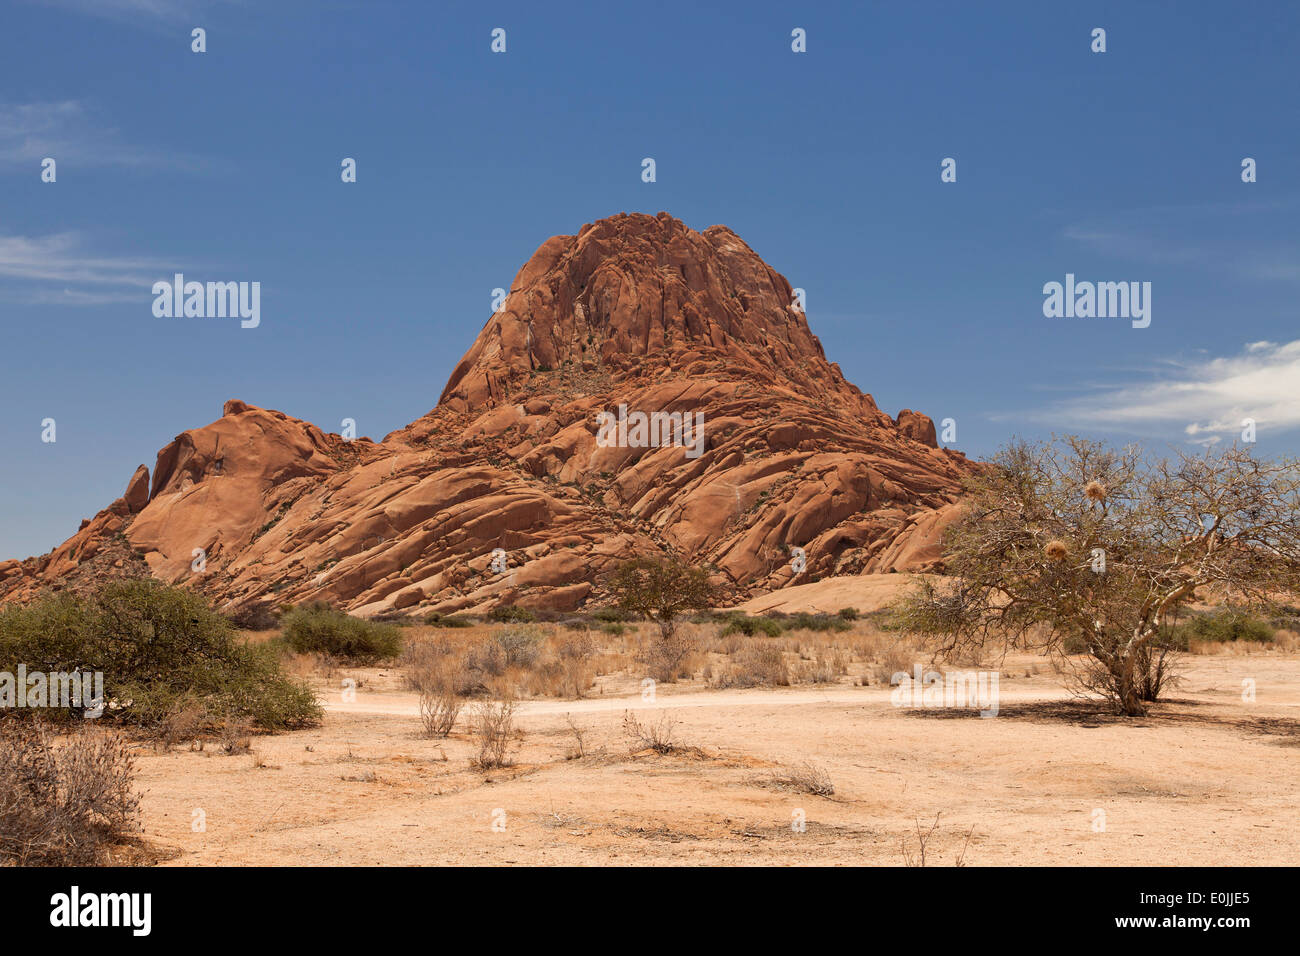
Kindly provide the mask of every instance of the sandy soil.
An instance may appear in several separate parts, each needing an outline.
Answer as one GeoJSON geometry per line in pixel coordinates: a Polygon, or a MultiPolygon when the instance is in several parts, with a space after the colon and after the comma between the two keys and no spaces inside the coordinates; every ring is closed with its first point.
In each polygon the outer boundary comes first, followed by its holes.
{"type": "MultiPolygon", "coordinates": [[[[810,583],[783,588],[752,599],[736,607],[754,616],[770,611],[786,613],[811,612],[833,613],[848,606],[865,613],[876,611],[896,601],[911,585],[918,575],[902,573],[898,574],[875,574],[833,577],[810,583]]],[[[944,580],[941,576],[931,575],[931,580],[944,580]]]]}
{"type": "Polygon", "coordinates": [[[422,738],[417,703],[391,668],[349,672],[361,683],[353,703],[320,681],[328,716],[316,730],[254,738],[252,754],[229,756],[216,749],[139,752],[147,839],[171,853],[170,865],[308,864],[343,865],[474,864],[904,864],[904,846],[916,855],[916,819],[924,830],[940,815],[927,852],[927,865],[951,865],[964,849],[967,865],[1300,864],[1300,658],[1273,655],[1188,657],[1185,684],[1147,719],[1122,720],[1072,698],[1041,660],[1018,656],[1002,664],[1000,716],[983,720],[966,711],[910,711],[891,706],[889,688],[840,685],[730,691],[704,690],[695,681],[660,686],[654,702],[620,691],[578,701],[537,700],[521,704],[512,767],[484,773],[469,768],[475,745],[460,725],[447,741],[422,738]],[[625,710],[644,723],[673,722],[671,735],[685,750],[667,755],[632,748],[623,726],[625,710]],[[823,768],[834,783],[834,796],[814,796],[776,781],[803,760],[823,768]],[[1242,680],[1256,681],[1256,702],[1242,702],[1242,680]],[[582,731],[585,756],[579,756],[570,720],[582,731]]]}

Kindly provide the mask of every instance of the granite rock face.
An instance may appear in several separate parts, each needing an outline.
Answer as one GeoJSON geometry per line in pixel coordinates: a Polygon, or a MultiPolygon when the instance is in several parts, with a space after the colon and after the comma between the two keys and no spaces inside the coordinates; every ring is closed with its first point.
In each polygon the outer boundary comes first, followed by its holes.
{"type": "Polygon", "coordinates": [[[825,576],[938,569],[940,534],[955,515],[960,479],[976,468],[958,452],[938,447],[932,419],[908,409],[891,419],[828,362],[788,283],[729,229],[717,225],[698,233],[662,212],[615,216],[547,240],[520,270],[500,311],[493,315],[456,368],[433,411],[380,441],[345,440],[285,414],[230,401],[217,422],[183,433],[159,452],[151,480],[142,464],[122,496],[46,557],[0,562],[0,600],[25,600],[45,588],[78,587],[127,565],[210,594],[220,606],[325,599],[358,613],[484,610],[502,604],[568,611],[603,597],[604,578],[623,560],[667,553],[707,567],[736,600],[825,576]],[[807,566],[796,576],[791,561],[798,547],[807,566]],[[116,565],[93,560],[111,550],[116,565]]]}

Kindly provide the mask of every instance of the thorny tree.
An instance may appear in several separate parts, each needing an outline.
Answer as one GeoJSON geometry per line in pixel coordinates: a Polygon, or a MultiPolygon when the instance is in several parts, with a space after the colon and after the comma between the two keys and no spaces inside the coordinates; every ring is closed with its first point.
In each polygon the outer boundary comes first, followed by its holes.
{"type": "Polygon", "coordinates": [[[1169,624],[1180,607],[1199,596],[1198,589],[1247,608],[1264,609],[1300,588],[1300,468],[1296,461],[1261,462],[1239,447],[1196,455],[1179,452],[1169,459],[1149,459],[1134,445],[1117,450],[1073,436],[1047,443],[1014,442],[997,455],[985,473],[970,480],[966,511],[945,536],[945,563],[955,583],[945,586],[925,581],[903,605],[903,620],[913,629],[938,640],[942,654],[980,651],[991,638],[1003,637],[1011,647],[1040,647],[1054,653],[1070,642],[1086,648],[1092,660],[1083,685],[1106,694],[1125,715],[1140,715],[1159,693],[1169,624]]]}
{"type": "Polygon", "coordinates": [[[713,590],[705,570],[684,564],[675,559],[638,558],[620,566],[610,581],[610,587],[622,608],[653,620],[659,627],[663,640],[670,640],[674,636],[678,616],[686,611],[707,609],[713,597],[713,590]]]}

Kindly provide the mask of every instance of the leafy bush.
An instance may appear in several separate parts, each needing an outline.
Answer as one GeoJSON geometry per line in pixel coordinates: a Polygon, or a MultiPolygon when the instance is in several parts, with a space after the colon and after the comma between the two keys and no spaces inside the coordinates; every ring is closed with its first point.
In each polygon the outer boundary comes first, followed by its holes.
{"type": "Polygon", "coordinates": [[[391,624],[353,617],[322,602],[316,602],[293,609],[282,619],[284,635],[290,647],[298,653],[321,653],[357,661],[372,661],[397,657],[402,652],[402,640],[399,630],[391,624]]]}
{"type": "Polygon", "coordinates": [[[461,616],[443,615],[437,612],[432,612],[423,619],[427,625],[442,628],[465,628],[472,627],[474,622],[468,618],[461,616]]]}
{"type": "Polygon", "coordinates": [[[674,558],[638,558],[621,565],[608,581],[621,609],[655,621],[665,641],[673,637],[679,616],[686,612],[707,609],[716,595],[705,568],[690,566],[674,558]]]}
{"type": "MultiPolygon", "coordinates": [[[[243,717],[268,730],[317,724],[322,713],[310,687],[286,677],[272,648],[249,646],[235,639],[234,628],[200,596],[147,579],[114,580],[88,598],[67,594],[39,599],[26,607],[0,610],[0,670],[14,672],[23,663],[29,672],[102,672],[106,699],[102,719],[153,727],[161,724],[182,700],[201,702],[209,713],[243,717]]],[[[41,712],[51,719],[68,721],[80,716],[70,709],[45,708],[41,712]]],[[[14,714],[33,714],[24,708],[14,714]]]]}
{"type": "Polygon", "coordinates": [[[844,607],[839,610],[838,615],[841,619],[848,621],[853,621],[858,619],[859,615],[859,611],[853,607],[844,607]]]}
{"type": "Polygon", "coordinates": [[[536,614],[525,608],[514,606],[500,606],[489,611],[487,616],[490,621],[501,623],[531,623],[537,620],[536,614]]]}
{"type": "Polygon", "coordinates": [[[258,631],[274,629],[278,624],[278,620],[274,612],[273,606],[266,602],[256,601],[250,601],[242,604],[226,613],[226,617],[237,629],[258,631]]]}
{"type": "Polygon", "coordinates": [[[779,636],[783,630],[780,622],[769,617],[749,617],[733,616],[721,633],[723,637],[737,633],[750,637],[760,634],[771,637],[779,636]]]}
{"type": "Polygon", "coordinates": [[[593,611],[590,616],[594,619],[598,621],[610,623],[625,623],[632,619],[632,613],[622,608],[614,607],[609,607],[605,608],[599,608],[593,611]]]}
{"type": "Polygon", "coordinates": [[[133,838],[139,830],[139,797],[133,792],[133,761],[125,743],[118,734],[86,729],[57,746],[49,728],[31,721],[5,720],[0,721],[0,863],[19,865],[82,866],[105,862],[106,850],[133,838]]]}
{"type": "Polygon", "coordinates": [[[1191,639],[1209,642],[1229,642],[1242,641],[1269,643],[1274,640],[1275,630],[1269,623],[1233,608],[1222,608],[1210,613],[1196,615],[1176,628],[1174,633],[1179,645],[1185,648],[1191,639]]]}
{"type": "Polygon", "coordinates": [[[824,614],[812,614],[801,612],[790,616],[783,622],[786,630],[792,630],[805,629],[820,632],[831,631],[840,632],[852,629],[849,621],[841,617],[824,614]]]}

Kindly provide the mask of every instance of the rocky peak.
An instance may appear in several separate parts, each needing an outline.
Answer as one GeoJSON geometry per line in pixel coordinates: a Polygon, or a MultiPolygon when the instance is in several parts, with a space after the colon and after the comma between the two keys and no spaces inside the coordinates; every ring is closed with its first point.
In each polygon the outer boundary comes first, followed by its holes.
{"type": "Polygon", "coordinates": [[[827,399],[876,407],[844,379],[837,365],[827,362],[821,345],[795,301],[792,286],[726,226],[713,226],[699,233],[663,211],[656,216],[624,213],[583,226],[576,236],[555,236],[543,243],[519,271],[501,310],[492,316],[450,378],[439,403],[457,411],[499,404],[533,373],[565,366],[602,368],[617,376],[652,366],[691,374],[732,372],[827,399]]]}

